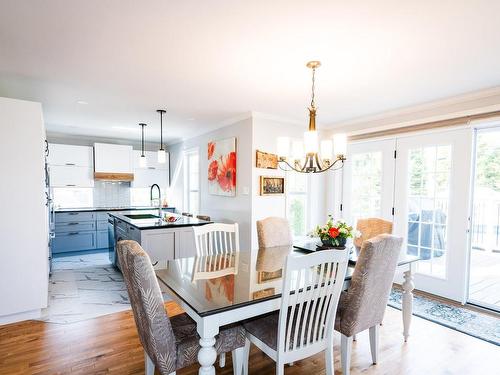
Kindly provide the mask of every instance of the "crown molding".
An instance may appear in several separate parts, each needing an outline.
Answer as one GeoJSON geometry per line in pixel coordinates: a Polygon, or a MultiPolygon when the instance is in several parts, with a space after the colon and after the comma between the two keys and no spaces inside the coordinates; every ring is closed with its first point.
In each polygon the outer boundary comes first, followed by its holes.
{"type": "Polygon", "coordinates": [[[445,120],[457,117],[467,116],[500,110],[500,86],[491,88],[422,104],[398,109],[339,123],[332,124],[328,127],[330,131],[335,132],[341,131],[351,135],[358,135],[364,133],[391,129],[394,128],[415,125],[425,122],[429,122],[445,120]]]}

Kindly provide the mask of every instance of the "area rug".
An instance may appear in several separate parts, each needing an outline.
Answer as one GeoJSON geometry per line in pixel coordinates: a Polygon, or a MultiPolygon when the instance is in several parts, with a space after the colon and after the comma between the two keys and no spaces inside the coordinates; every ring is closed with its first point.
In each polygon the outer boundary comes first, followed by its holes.
{"type": "MultiPolygon", "coordinates": [[[[500,346],[500,317],[496,317],[471,310],[467,308],[454,306],[422,296],[415,296],[413,303],[413,314],[424,319],[431,321],[466,334],[500,346]]],[[[402,302],[402,290],[394,288],[391,293],[389,300],[388,305],[394,308],[401,310],[402,302]]]]}
{"type": "MultiPolygon", "coordinates": [[[[42,316],[38,319],[46,322],[68,324],[130,309],[129,299],[121,272],[113,267],[109,261],[107,252],[97,252],[93,253],[83,253],[53,258],[52,274],[49,280],[49,296],[48,307],[42,311],[42,316]]],[[[164,296],[165,300],[169,299],[164,296]]]]}

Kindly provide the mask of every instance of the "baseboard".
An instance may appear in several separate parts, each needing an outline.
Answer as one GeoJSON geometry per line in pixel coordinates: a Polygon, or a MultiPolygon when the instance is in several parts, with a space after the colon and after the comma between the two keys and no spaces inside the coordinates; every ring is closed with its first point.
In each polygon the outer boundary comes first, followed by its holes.
{"type": "Polygon", "coordinates": [[[41,309],[34,309],[36,310],[32,310],[24,312],[12,314],[8,315],[0,316],[0,325],[8,324],[17,322],[25,320],[35,319],[40,318],[41,314],[41,309]]]}

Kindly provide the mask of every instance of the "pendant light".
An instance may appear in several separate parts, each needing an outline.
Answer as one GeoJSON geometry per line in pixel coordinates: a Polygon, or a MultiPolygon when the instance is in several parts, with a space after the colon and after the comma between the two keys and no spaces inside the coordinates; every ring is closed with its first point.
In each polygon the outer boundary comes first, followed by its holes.
{"type": "Polygon", "coordinates": [[[304,134],[303,141],[291,141],[289,137],[279,137],[277,141],[277,146],[280,168],[284,170],[291,170],[302,173],[319,173],[331,170],[334,165],[340,162],[340,166],[333,169],[338,169],[342,168],[345,160],[346,148],[346,136],[338,134],[333,137],[333,142],[329,139],[324,139],[319,142],[316,126],[315,85],[315,77],[316,69],[321,66],[320,61],[309,61],[306,66],[312,70],[311,102],[309,108],[309,129],[304,134]],[[290,155],[290,142],[293,146],[290,155]],[[335,151],[335,159],[332,158],[335,151]]]}
{"type": "Polygon", "coordinates": [[[163,116],[166,112],[166,110],[160,109],[159,108],[156,112],[160,113],[160,148],[157,153],[158,163],[162,164],[166,163],[166,151],[164,150],[163,143],[163,131],[162,124],[163,116]]]}
{"type": "Polygon", "coordinates": [[[139,126],[141,126],[141,131],[142,135],[141,142],[141,155],[139,161],[139,165],[142,169],[143,168],[147,167],[147,162],[145,154],[144,145],[144,128],[148,125],[144,123],[140,123],[139,126]]]}

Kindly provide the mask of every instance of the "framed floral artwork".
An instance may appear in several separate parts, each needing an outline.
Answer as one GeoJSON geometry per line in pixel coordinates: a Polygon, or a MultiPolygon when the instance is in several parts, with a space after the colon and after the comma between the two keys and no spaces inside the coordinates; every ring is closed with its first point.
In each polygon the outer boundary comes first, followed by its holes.
{"type": "Polygon", "coordinates": [[[209,194],[225,196],[236,196],[236,137],[222,139],[224,140],[210,141],[208,144],[207,157],[208,155],[208,188],[209,194]]]}

